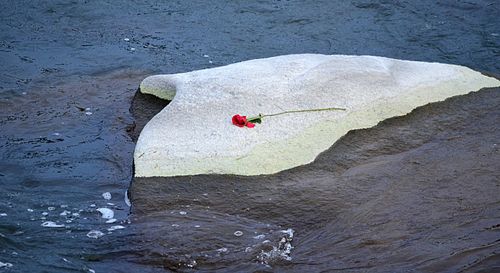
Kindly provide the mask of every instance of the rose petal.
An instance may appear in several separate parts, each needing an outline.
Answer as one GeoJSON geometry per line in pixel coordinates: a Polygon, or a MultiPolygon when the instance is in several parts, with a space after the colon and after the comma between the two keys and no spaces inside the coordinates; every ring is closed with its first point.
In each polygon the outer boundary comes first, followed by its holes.
{"type": "Polygon", "coordinates": [[[237,126],[240,127],[244,127],[247,121],[246,120],[246,116],[242,116],[238,114],[237,114],[232,117],[232,123],[237,126]]]}
{"type": "Polygon", "coordinates": [[[255,126],[255,124],[250,122],[247,122],[246,125],[248,128],[254,128],[255,126]]]}

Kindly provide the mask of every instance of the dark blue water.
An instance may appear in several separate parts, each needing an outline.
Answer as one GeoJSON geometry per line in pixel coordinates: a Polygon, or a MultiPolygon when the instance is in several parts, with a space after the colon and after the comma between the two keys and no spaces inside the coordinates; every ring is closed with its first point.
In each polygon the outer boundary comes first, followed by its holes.
{"type": "MultiPolygon", "coordinates": [[[[164,270],[195,271],[196,267],[186,253],[173,252],[166,263],[151,240],[140,235],[164,224],[152,220],[134,221],[124,200],[132,175],[132,155],[134,144],[127,133],[134,121],[129,109],[132,98],[141,80],[151,74],[179,72],[218,66],[244,60],[292,53],[363,54],[414,60],[460,64],[482,71],[500,73],[500,4],[495,1],[193,1],[1,1],[0,9],[0,272],[149,272],[156,272],[164,270]],[[108,208],[114,211],[116,222],[111,224],[101,217],[98,208],[108,208]],[[102,237],[95,239],[88,236],[91,231],[102,231],[102,237]],[[124,226],[121,230],[107,231],[111,226],[124,226]],[[102,193],[111,193],[110,201],[103,198],[102,193]],[[47,222],[63,227],[41,226],[47,222]]],[[[256,222],[233,219],[229,224],[251,229],[267,229],[256,222]]],[[[273,270],[256,260],[254,266],[235,267],[240,271],[273,270]]],[[[214,225],[193,240],[201,240],[221,227],[214,225]]],[[[193,214],[189,221],[203,221],[207,214],[193,214]]],[[[276,227],[267,235],[280,239],[280,227],[276,227]]],[[[335,229],[325,229],[325,234],[335,229]]],[[[166,242],[175,247],[176,242],[166,242]]]]}

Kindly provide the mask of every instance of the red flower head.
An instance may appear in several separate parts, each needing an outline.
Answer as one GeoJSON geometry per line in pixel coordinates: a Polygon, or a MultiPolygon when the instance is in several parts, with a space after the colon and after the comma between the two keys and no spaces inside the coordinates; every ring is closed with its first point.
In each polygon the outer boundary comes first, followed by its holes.
{"type": "Polygon", "coordinates": [[[248,122],[246,116],[242,116],[238,114],[237,114],[232,117],[232,123],[237,126],[240,127],[242,127],[246,126],[250,128],[256,127],[255,126],[255,124],[248,122]]]}

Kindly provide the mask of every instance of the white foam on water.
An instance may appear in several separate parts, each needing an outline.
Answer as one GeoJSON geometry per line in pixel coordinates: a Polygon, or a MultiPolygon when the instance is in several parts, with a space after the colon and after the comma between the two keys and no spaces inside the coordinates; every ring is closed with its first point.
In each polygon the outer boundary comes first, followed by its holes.
{"type": "MultiPolygon", "coordinates": [[[[280,232],[286,234],[280,240],[277,247],[272,245],[272,249],[268,251],[261,250],[261,252],[257,255],[257,259],[263,264],[267,264],[272,261],[279,259],[288,261],[292,260],[291,253],[292,249],[294,248],[291,243],[293,239],[294,233],[294,229],[289,229],[285,230],[281,230],[280,232]]],[[[263,242],[263,244],[271,242],[267,240],[263,242]]]]}
{"type": "Polygon", "coordinates": [[[66,226],[63,224],[57,224],[56,222],[50,221],[46,221],[41,224],[42,227],[55,228],[61,228],[66,226]]]}
{"type": "Polygon", "coordinates": [[[8,216],[7,213],[0,213],[0,217],[4,217],[8,216]]]}
{"type": "Polygon", "coordinates": [[[0,262],[0,268],[5,268],[3,267],[9,268],[13,266],[13,264],[11,263],[6,263],[0,262]]]}
{"type": "Polygon", "coordinates": [[[110,219],[105,222],[107,223],[114,223],[118,220],[116,219],[112,218],[114,219],[110,219]]]}
{"type": "Polygon", "coordinates": [[[116,226],[112,226],[106,230],[110,231],[113,231],[121,229],[125,229],[125,227],[120,225],[114,225],[116,226]]]}
{"type": "Polygon", "coordinates": [[[239,237],[243,235],[243,232],[238,230],[239,231],[235,231],[234,234],[235,236],[239,237]]]}
{"type": "Polygon", "coordinates": [[[103,194],[102,192],[102,197],[106,200],[111,200],[112,197],[110,192],[104,192],[103,194]]]}
{"type": "Polygon", "coordinates": [[[131,207],[131,203],[128,197],[128,190],[125,191],[124,200],[125,202],[128,207],[131,207]]]}
{"type": "Polygon", "coordinates": [[[105,233],[100,232],[102,231],[96,230],[92,230],[86,234],[87,237],[95,239],[99,238],[105,235],[103,234],[105,233]]]}
{"type": "Polygon", "coordinates": [[[59,214],[61,215],[59,216],[66,216],[70,214],[72,212],[65,210],[59,214]]]}
{"type": "Polygon", "coordinates": [[[225,253],[229,250],[225,247],[223,247],[216,250],[216,251],[220,253],[225,253]]]}
{"type": "Polygon", "coordinates": [[[193,260],[188,263],[185,265],[189,268],[194,268],[197,264],[196,260],[193,260]]]}
{"type": "Polygon", "coordinates": [[[294,230],[290,228],[286,230],[281,230],[281,232],[286,234],[291,238],[293,238],[294,232],[294,230]]]}
{"type": "Polygon", "coordinates": [[[114,214],[113,210],[112,210],[108,208],[99,208],[96,210],[100,212],[102,216],[101,217],[105,219],[112,219],[114,218],[114,214]]]}

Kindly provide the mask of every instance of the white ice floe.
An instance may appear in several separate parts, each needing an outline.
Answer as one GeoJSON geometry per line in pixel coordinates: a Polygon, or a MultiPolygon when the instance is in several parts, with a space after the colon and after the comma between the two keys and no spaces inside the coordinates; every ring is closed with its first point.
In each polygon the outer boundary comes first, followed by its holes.
{"type": "Polygon", "coordinates": [[[99,211],[101,213],[101,217],[105,219],[110,219],[114,218],[114,211],[108,208],[98,208],[97,211],[99,211]]]}
{"type": "Polygon", "coordinates": [[[112,197],[110,192],[104,192],[102,195],[102,197],[106,200],[111,200],[112,197]]]}
{"type": "Polygon", "coordinates": [[[41,224],[42,227],[55,228],[61,228],[66,226],[63,224],[57,224],[56,222],[50,221],[46,221],[41,224]]]}
{"type": "Polygon", "coordinates": [[[297,54],[245,61],[220,67],[176,74],[150,76],[143,80],[140,86],[141,92],[172,101],[145,126],[140,135],[134,153],[135,177],[172,176],[219,173],[224,174],[251,175],[270,174],[309,163],[350,130],[372,127],[381,121],[391,117],[405,115],[417,107],[489,87],[500,87],[500,81],[462,66],[435,63],[399,60],[381,57],[309,54],[297,54]],[[234,126],[231,122],[232,115],[256,116],[260,113],[271,114],[288,111],[325,108],[345,107],[347,111],[324,111],[295,113],[266,117],[252,129],[234,126]]]}
{"type": "Polygon", "coordinates": [[[96,230],[90,230],[92,231],[88,232],[86,236],[90,238],[96,239],[101,237],[104,236],[104,233],[100,232],[102,231],[96,230]]]}

